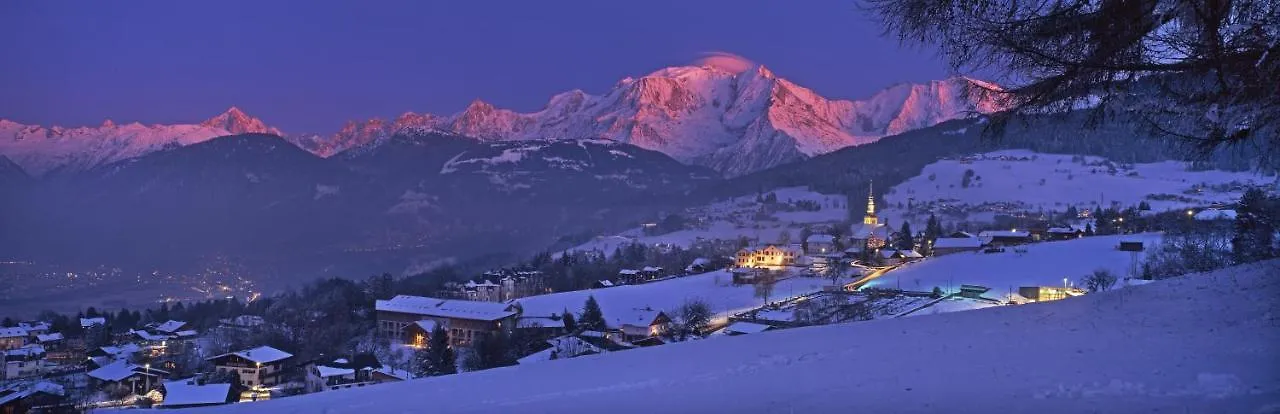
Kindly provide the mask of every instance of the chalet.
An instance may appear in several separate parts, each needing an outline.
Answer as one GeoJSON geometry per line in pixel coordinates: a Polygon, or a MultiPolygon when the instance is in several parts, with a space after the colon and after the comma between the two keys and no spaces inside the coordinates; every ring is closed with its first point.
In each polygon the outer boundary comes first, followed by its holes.
{"type": "Polygon", "coordinates": [[[640,279],[640,271],[635,269],[620,269],[617,275],[617,280],[622,283],[632,284],[637,283],[640,279]]]}
{"type": "Polygon", "coordinates": [[[1046,232],[1046,238],[1049,240],[1068,240],[1083,237],[1085,233],[1083,230],[1070,227],[1050,227],[1046,232]]]}
{"type": "Polygon", "coordinates": [[[380,368],[373,370],[370,376],[371,380],[376,383],[396,382],[414,379],[415,377],[412,373],[405,370],[392,368],[388,366],[384,365],[380,368]]]}
{"type": "Polygon", "coordinates": [[[1024,244],[1033,241],[1029,231],[1019,231],[1015,229],[1007,231],[1001,230],[983,231],[979,233],[978,237],[983,243],[983,245],[988,245],[997,244],[1006,246],[1024,244]]]}
{"type": "Polygon", "coordinates": [[[635,309],[630,316],[611,319],[606,321],[608,328],[620,332],[624,341],[628,341],[663,335],[670,329],[672,321],[664,312],[647,308],[644,309],[635,309]]]}
{"type": "Polygon", "coordinates": [[[522,316],[518,319],[516,328],[530,332],[538,332],[542,334],[550,336],[559,335],[565,333],[565,319],[560,315],[552,315],[548,316],[522,316]]]}
{"type": "Polygon", "coordinates": [[[358,354],[350,358],[340,358],[321,363],[315,362],[307,364],[306,385],[308,392],[315,392],[360,387],[379,383],[379,378],[375,378],[375,373],[384,367],[373,354],[358,354]]]}
{"type": "Polygon", "coordinates": [[[940,256],[955,253],[970,251],[976,251],[980,249],[982,244],[980,239],[976,237],[950,237],[935,239],[932,245],[932,253],[936,256],[940,256]]]}
{"type": "Polygon", "coordinates": [[[685,268],[685,272],[689,274],[699,274],[707,272],[711,270],[711,261],[706,258],[700,257],[695,259],[685,268]]]}
{"type": "Polygon", "coordinates": [[[29,336],[34,337],[38,335],[48,333],[51,329],[51,325],[46,322],[19,322],[16,327],[26,330],[29,336]]]}
{"type": "Polygon", "coordinates": [[[131,330],[128,331],[138,339],[149,345],[152,344],[159,344],[172,338],[170,336],[151,332],[146,330],[131,330]]]}
{"type": "Polygon", "coordinates": [[[118,360],[88,372],[87,375],[96,388],[106,390],[110,392],[114,390],[121,390],[140,395],[144,394],[162,385],[162,381],[169,376],[169,372],[148,366],[139,366],[124,360],[118,360]]]}
{"type": "Polygon", "coordinates": [[[665,275],[665,270],[661,267],[649,266],[645,266],[640,270],[640,274],[644,281],[650,281],[661,278],[665,275]]]}
{"type": "Polygon", "coordinates": [[[793,265],[798,257],[803,254],[798,250],[790,247],[781,247],[774,245],[770,245],[763,248],[745,248],[737,252],[735,259],[735,266],[742,268],[776,268],[793,265]]]}
{"type": "Polygon", "coordinates": [[[195,378],[190,378],[172,381],[166,381],[162,383],[163,398],[158,407],[165,408],[186,408],[219,405],[230,403],[232,399],[231,394],[232,384],[205,384],[195,378]]]}
{"type": "Polygon", "coordinates": [[[805,239],[805,254],[812,255],[828,255],[837,254],[835,243],[835,237],[828,234],[812,234],[805,239]]]}
{"type": "Polygon", "coordinates": [[[0,362],[4,362],[0,369],[0,379],[12,380],[12,379],[33,377],[44,373],[46,365],[44,361],[46,351],[41,345],[33,344],[20,348],[7,350],[0,354],[0,362]]]}
{"type": "MultiPolygon", "coordinates": [[[[32,383],[19,382],[0,387],[0,413],[8,414],[34,412],[33,407],[46,407],[59,405],[65,401],[66,393],[63,386],[47,381],[32,383]]],[[[52,412],[61,412],[54,409],[52,412]]]]}
{"type": "Polygon", "coordinates": [[[399,341],[403,340],[405,329],[411,324],[424,320],[431,320],[443,326],[449,334],[451,344],[455,346],[469,346],[476,337],[501,330],[510,332],[521,312],[518,304],[454,300],[404,295],[399,295],[389,300],[377,300],[374,305],[377,312],[378,333],[384,337],[399,341]]]}
{"type": "Polygon", "coordinates": [[[219,355],[206,359],[213,363],[217,372],[221,374],[229,372],[237,373],[241,384],[250,388],[261,388],[274,386],[283,382],[281,378],[286,370],[285,362],[294,356],[289,353],[267,346],[261,346],[256,348],[219,355]]]}
{"type": "Polygon", "coordinates": [[[403,341],[408,346],[419,349],[424,349],[428,347],[430,336],[438,325],[435,320],[427,319],[423,319],[408,325],[405,329],[403,341]]]}
{"type": "Polygon", "coordinates": [[[158,333],[166,335],[173,335],[177,332],[183,330],[189,326],[188,322],[182,321],[170,320],[163,323],[155,325],[152,329],[158,333]]]}
{"type": "Polygon", "coordinates": [[[80,318],[80,323],[82,328],[86,329],[91,328],[97,326],[105,326],[107,320],[103,317],[97,317],[93,318],[80,318]]]}
{"type": "Polygon", "coordinates": [[[0,350],[16,349],[24,346],[28,344],[29,337],[28,333],[25,329],[16,327],[10,328],[0,328],[0,350]]]}
{"type": "Polygon", "coordinates": [[[87,357],[104,357],[111,360],[125,360],[130,359],[142,351],[142,347],[134,343],[126,343],[121,345],[105,346],[94,349],[87,352],[87,357]]]}
{"type": "Polygon", "coordinates": [[[64,335],[62,333],[54,332],[55,333],[41,334],[36,337],[38,343],[47,348],[56,347],[60,346],[64,343],[65,339],[64,335]]]}
{"type": "Polygon", "coordinates": [[[612,281],[608,280],[600,280],[593,283],[591,287],[592,289],[608,288],[616,286],[612,281]]]}

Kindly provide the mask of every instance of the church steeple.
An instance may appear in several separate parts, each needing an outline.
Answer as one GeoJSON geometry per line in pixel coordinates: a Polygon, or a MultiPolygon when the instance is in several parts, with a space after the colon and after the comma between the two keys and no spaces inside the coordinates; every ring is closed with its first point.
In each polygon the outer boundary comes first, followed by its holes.
{"type": "Polygon", "coordinates": [[[875,213],[875,208],[873,186],[873,181],[869,185],[866,214],[864,217],[864,224],[875,225],[879,224],[878,219],[875,213]]]}

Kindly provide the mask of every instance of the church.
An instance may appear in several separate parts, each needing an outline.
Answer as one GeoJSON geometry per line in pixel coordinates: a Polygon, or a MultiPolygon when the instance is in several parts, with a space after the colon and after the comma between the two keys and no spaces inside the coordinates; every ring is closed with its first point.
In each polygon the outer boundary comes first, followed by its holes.
{"type": "Polygon", "coordinates": [[[873,189],[869,188],[866,211],[862,223],[853,225],[850,232],[851,246],[845,253],[862,255],[865,248],[874,252],[885,245],[891,234],[891,231],[887,223],[881,223],[875,212],[875,206],[873,189]]]}

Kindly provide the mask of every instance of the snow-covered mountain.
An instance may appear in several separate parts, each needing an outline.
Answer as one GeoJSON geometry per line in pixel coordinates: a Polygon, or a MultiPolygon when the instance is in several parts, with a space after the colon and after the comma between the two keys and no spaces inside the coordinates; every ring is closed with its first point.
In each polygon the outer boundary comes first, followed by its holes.
{"type": "MultiPolygon", "coordinates": [[[[721,65],[668,67],[638,78],[625,78],[601,96],[575,90],[553,96],[541,111],[520,114],[476,99],[462,111],[451,115],[406,113],[393,120],[350,121],[334,135],[303,134],[287,137],[289,142],[324,158],[355,147],[375,146],[396,134],[417,135],[429,132],[448,132],[487,141],[509,141],[604,138],[661,152],[685,163],[710,167],[726,175],[735,176],[802,159],[953,119],[1002,109],[994,85],[960,76],[921,84],[901,84],[883,90],[864,100],[831,100],[776,75],[762,65],[731,69],[721,65]]],[[[6,155],[34,177],[58,170],[81,171],[112,162],[144,155],[170,146],[184,146],[229,134],[262,133],[284,136],[280,131],[232,106],[227,112],[195,125],[115,125],[109,121],[98,127],[63,128],[26,125],[0,119],[0,155],[6,155]]]]}
{"type": "Polygon", "coordinates": [[[233,107],[224,113],[198,124],[152,125],[133,123],[118,125],[109,120],[97,127],[71,127],[27,125],[0,118],[0,155],[6,156],[32,176],[42,176],[54,171],[71,172],[82,171],[103,165],[148,154],[162,149],[199,143],[215,137],[241,133],[264,133],[280,135],[280,131],[267,126],[260,120],[233,107]]]}
{"type": "Polygon", "coordinates": [[[865,100],[830,100],[813,91],[776,76],[764,66],[754,66],[740,73],[709,65],[664,68],[639,78],[625,78],[603,95],[590,95],[578,89],[553,96],[541,112],[519,113],[476,100],[459,113],[447,116],[407,113],[390,122],[379,119],[349,123],[333,137],[303,136],[290,140],[324,157],[358,146],[375,145],[392,135],[420,131],[450,132],[485,140],[526,140],[580,138],[606,138],[665,153],[683,162],[708,166],[728,175],[739,175],[847,147],[868,143],[883,137],[978,113],[988,113],[1001,109],[990,84],[960,76],[924,84],[901,84],[884,90],[865,100]]]}
{"type": "Polygon", "coordinates": [[[285,135],[278,129],[268,126],[261,120],[248,115],[238,108],[233,106],[223,113],[207,120],[199,124],[203,126],[222,129],[234,134],[269,134],[279,136],[285,135]]]}

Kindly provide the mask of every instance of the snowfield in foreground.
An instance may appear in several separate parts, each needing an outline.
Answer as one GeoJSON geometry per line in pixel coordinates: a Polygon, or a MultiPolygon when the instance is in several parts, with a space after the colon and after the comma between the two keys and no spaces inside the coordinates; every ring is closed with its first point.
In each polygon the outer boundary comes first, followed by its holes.
{"type": "Polygon", "coordinates": [[[693,342],[349,390],[197,410],[214,413],[412,413],[421,412],[476,413],[638,413],[1035,412],[1040,413],[1125,412],[1255,413],[1280,411],[1280,298],[1280,260],[1059,301],[911,318],[803,328],[693,342]]]}

